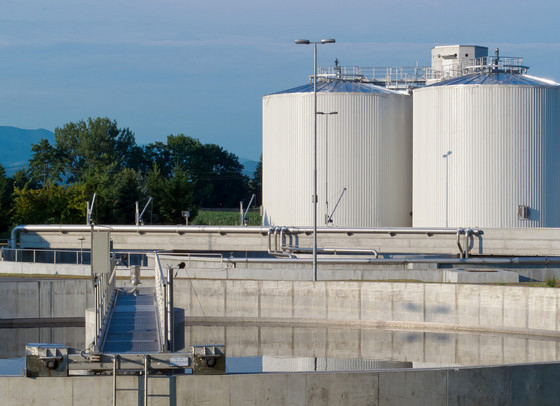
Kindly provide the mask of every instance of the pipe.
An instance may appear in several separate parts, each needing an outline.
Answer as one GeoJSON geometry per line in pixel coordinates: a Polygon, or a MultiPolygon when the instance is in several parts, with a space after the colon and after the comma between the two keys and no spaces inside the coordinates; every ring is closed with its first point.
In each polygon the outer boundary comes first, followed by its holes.
{"type": "MultiPolygon", "coordinates": [[[[96,225],[92,226],[84,225],[18,225],[11,230],[10,248],[16,249],[17,236],[21,231],[36,232],[58,232],[62,233],[75,232],[88,233],[92,231],[111,231],[112,233],[133,232],[140,234],[155,233],[166,233],[173,232],[178,234],[193,233],[247,234],[256,233],[266,234],[272,229],[277,230],[281,227],[270,227],[250,226],[246,227],[234,226],[202,226],[168,225],[96,225]]],[[[404,227],[396,228],[344,228],[325,227],[317,229],[318,233],[329,234],[389,234],[393,236],[398,234],[415,235],[425,234],[429,237],[435,235],[454,235],[460,231],[456,229],[434,228],[408,228],[404,227]]],[[[285,231],[291,234],[309,234],[313,232],[313,227],[284,227],[285,231]]],[[[478,235],[483,231],[479,229],[471,229],[472,235],[478,235]]]]}
{"type": "MultiPolygon", "coordinates": [[[[389,258],[373,259],[369,258],[363,259],[323,258],[319,261],[325,264],[400,264],[404,265],[417,263],[462,264],[479,264],[502,265],[509,264],[516,265],[539,264],[560,264],[560,257],[530,257],[494,258],[488,257],[480,258],[478,257],[465,259],[463,258],[435,258],[389,258]]],[[[305,263],[309,263],[310,259],[274,258],[267,259],[257,258],[229,258],[224,260],[231,263],[305,263]]]]}
{"type": "MultiPolygon", "coordinates": [[[[346,254],[353,254],[351,253],[360,254],[374,254],[376,259],[379,258],[379,252],[374,249],[349,249],[327,248],[319,248],[317,252],[328,253],[332,253],[336,255],[337,253],[346,254]]],[[[309,248],[292,248],[292,252],[309,252],[312,250],[309,248]]]]}
{"type": "Polygon", "coordinates": [[[457,245],[459,249],[459,252],[462,259],[464,256],[463,249],[461,245],[460,238],[461,234],[465,231],[462,229],[458,229],[456,233],[457,239],[457,245]]]}
{"type": "Polygon", "coordinates": [[[465,231],[465,258],[469,259],[469,255],[470,237],[471,229],[468,229],[468,227],[465,231]]]}

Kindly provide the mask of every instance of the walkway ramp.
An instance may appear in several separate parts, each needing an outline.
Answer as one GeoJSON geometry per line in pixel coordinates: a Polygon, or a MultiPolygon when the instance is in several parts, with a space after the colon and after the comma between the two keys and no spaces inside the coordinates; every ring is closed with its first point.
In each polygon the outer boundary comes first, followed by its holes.
{"type": "Polygon", "coordinates": [[[104,341],[101,347],[101,352],[110,354],[131,353],[140,353],[151,354],[159,352],[161,347],[160,345],[155,301],[153,288],[139,288],[137,296],[120,289],[116,293],[115,302],[112,308],[108,325],[104,341]]]}

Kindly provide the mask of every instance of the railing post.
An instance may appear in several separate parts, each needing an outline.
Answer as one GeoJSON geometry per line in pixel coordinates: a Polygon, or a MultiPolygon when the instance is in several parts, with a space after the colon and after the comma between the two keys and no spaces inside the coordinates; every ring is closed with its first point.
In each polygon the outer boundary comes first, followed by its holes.
{"type": "Polygon", "coordinates": [[[168,345],[168,350],[174,353],[174,322],[173,285],[173,269],[169,268],[167,271],[167,301],[166,305],[167,311],[167,332],[166,330],[168,345]]]}

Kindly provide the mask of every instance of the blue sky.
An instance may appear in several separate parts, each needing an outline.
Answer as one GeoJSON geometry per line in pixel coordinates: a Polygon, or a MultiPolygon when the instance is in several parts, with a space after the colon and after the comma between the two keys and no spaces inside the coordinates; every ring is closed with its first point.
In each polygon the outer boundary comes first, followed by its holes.
{"type": "Polygon", "coordinates": [[[336,38],[337,43],[318,47],[318,65],[332,65],[335,56],[346,66],[408,66],[429,64],[431,46],[460,43],[499,47],[503,56],[523,56],[531,74],[560,81],[560,3],[556,0],[525,2],[507,1],[393,0],[389,1],[367,0],[285,0],[281,2],[211,0],[203,2],[168,0],[151,1],[143,0],[3,0],[0,4],[0,125],[54,130],[57,126],[89,117],[106,116],[133,131],[139,144],[165,140],[167,135],[181,133],[198,138],[205,143],[216,143],[241,157],[258,160],[261,149],[261,99],[263,95],[304,84],[313,67],[312,47],[293,44],[296,38],[336,38]]]}

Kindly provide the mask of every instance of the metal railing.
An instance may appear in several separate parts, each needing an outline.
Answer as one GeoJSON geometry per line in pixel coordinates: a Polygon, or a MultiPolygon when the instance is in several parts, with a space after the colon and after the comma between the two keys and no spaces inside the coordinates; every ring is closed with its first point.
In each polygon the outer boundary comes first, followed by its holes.
{"type": "MultiPolygon", "coordinates": [[[[491,56],[479,58],[461,58],[448,65],[439,69],[419,66],[407,67],[370,67],[348,66],[332,66],[318,67],[318,81],[328,81],[336,79],[378,84],[391,89],[402,90],[423,86],[429,81],[434,82],[458,77],[474,73],[485,72],[503,72],[517,74],[527,73],[528,67],[523,64],[523,57],[491,56]]],[[[309,76],[312,84],[313,76],[309,76]]]]}
{"type": "Polygon", "coordinates": [[[525,74],[529,68],[523,64],[523,57],[506,57],[488,56],[480,58],[463,58],[441,69],[435,69],[430,67],[425,69],[425,78],[429,81],[438,81],[450,79],[474,73],[484,73],[501,72],[515,74],[525,74]]]}
{"type": "MultiPolygon", "coordinates": [[[[2,261],[16,262],[37,263],[76,265],[91,265],[90,249],[72,250],[40,249],[17,249],[2,247],[0,251],[2,261]]],[[[130,266],[148,266],[148,258],[145,252],[123,251],[115,251],[116,256],[122,258],[126,255],[126,264],[130,266]]]]}
{"type": "Polygon", "coordinates": [[[105,339],[105,335],[109,321],[110,309],[112,308],[116,295],[116,291],[115,287],[116,281],[116,270],[115,261],[111,259],[111,271],[108,273],[104,273],[95,275],[94,284],[95,305],[96,323],[95,351],[98,351],[102,346],[105,339]]]}
{"type": "Polygon", "coordinates": [[[318,80],[332,79],[351,80],[381,84],[389,88],[398,89],[405,89],[425,84],[426,78],[426,67],[415,66],[413,67],[368,67],[348,66],[318,67],[318,80]]]}
{"type": "Polygon", "coordinates": [[[161,352],[173,351],[173,330],[174,326],[173,313],[173,275],[172,268],[168,268],[165,276],[161,265],[158,253],[154,251],[154,279],[156,303],[157,309],[158,329],[161,352]]]}

